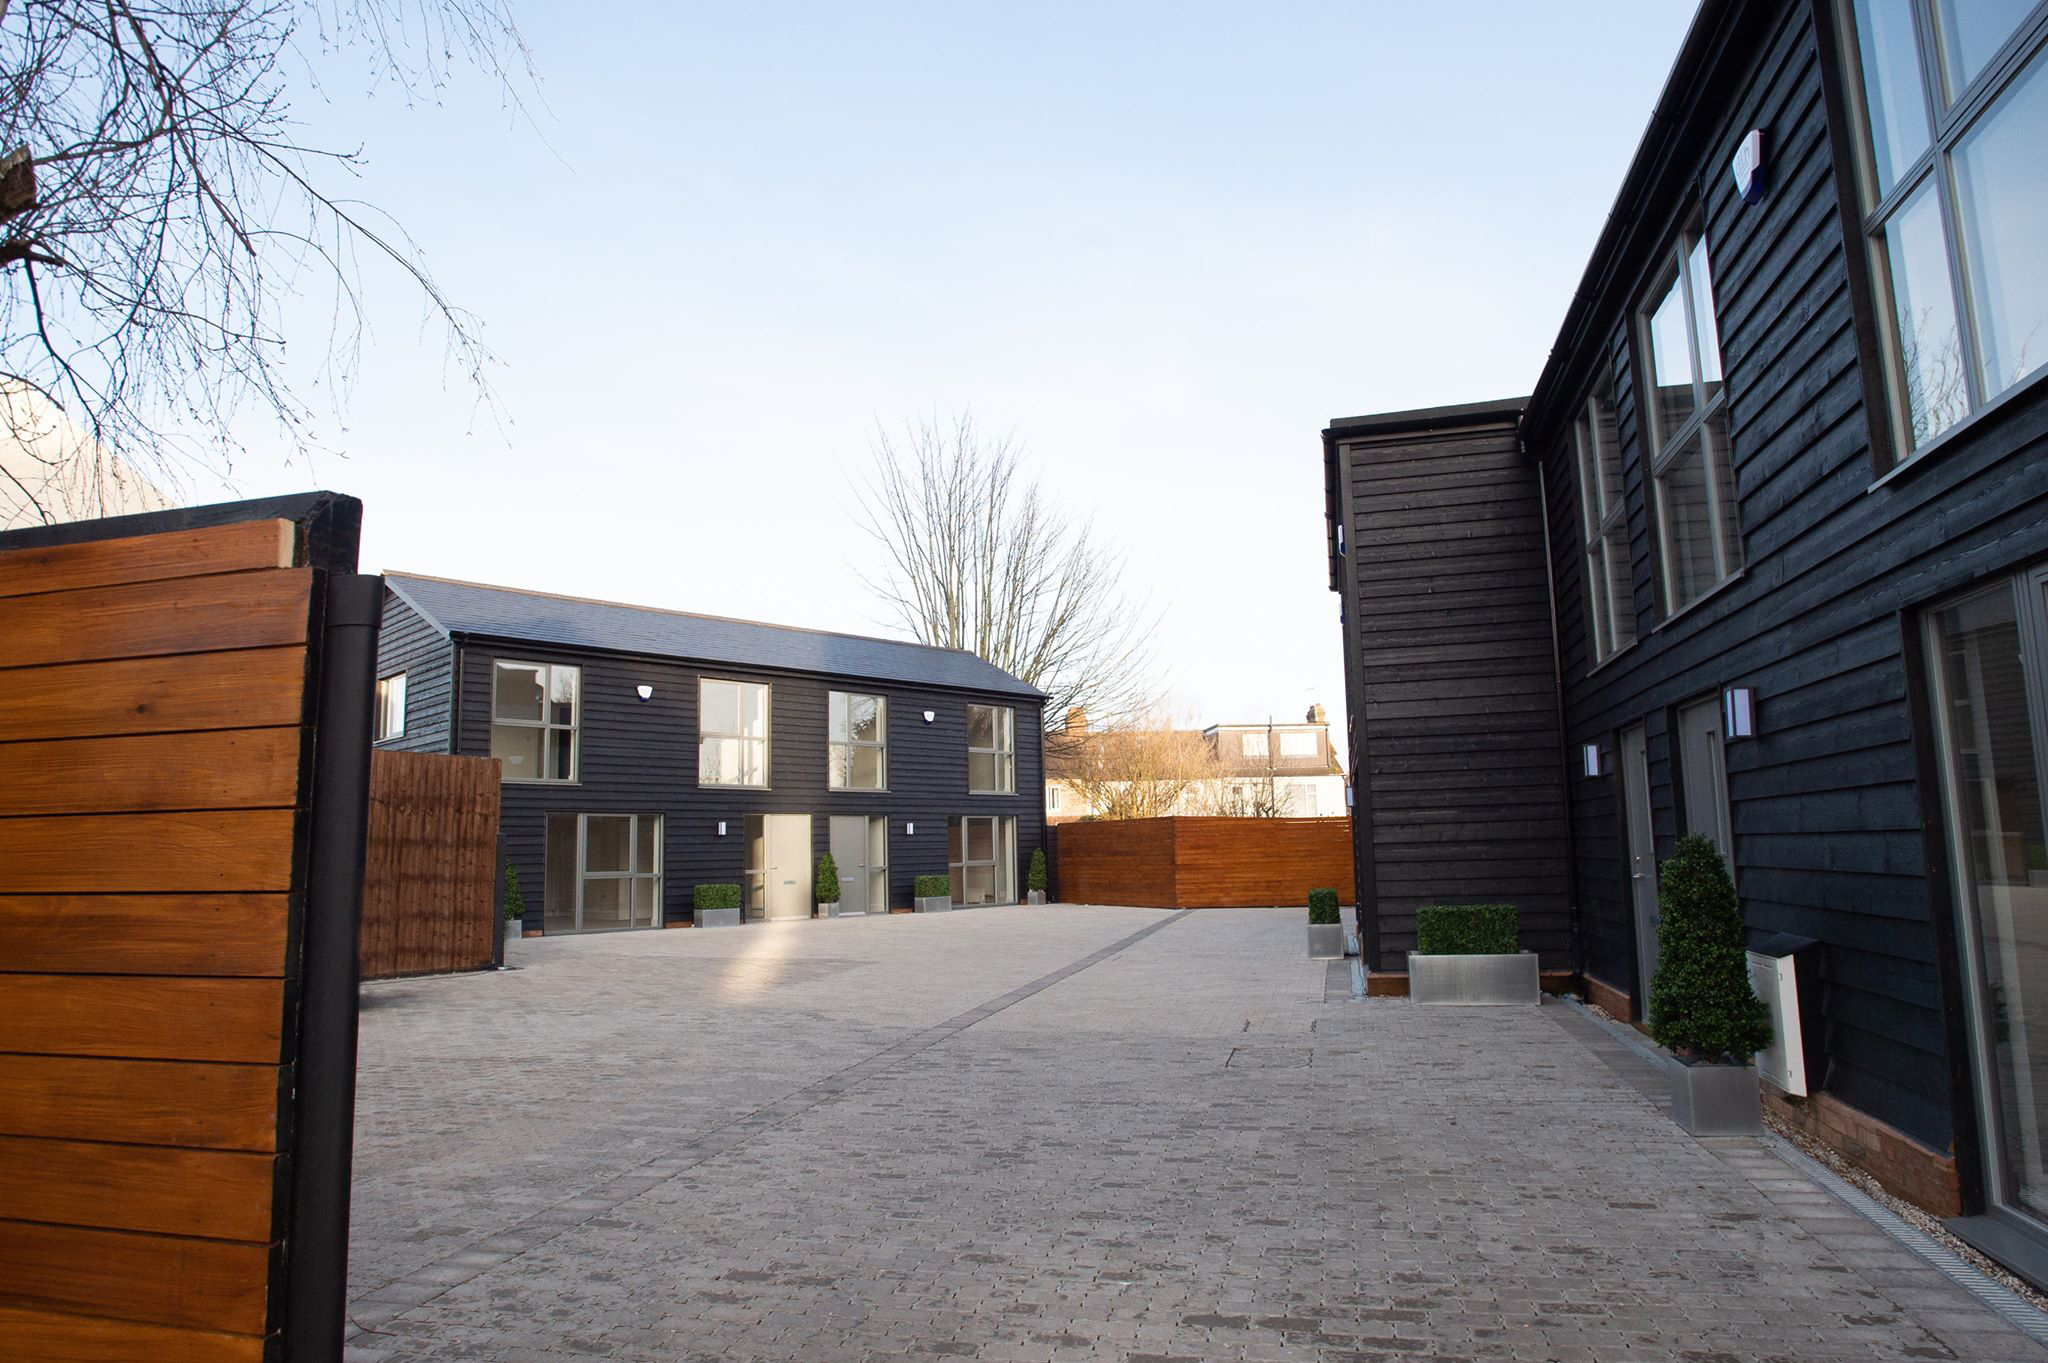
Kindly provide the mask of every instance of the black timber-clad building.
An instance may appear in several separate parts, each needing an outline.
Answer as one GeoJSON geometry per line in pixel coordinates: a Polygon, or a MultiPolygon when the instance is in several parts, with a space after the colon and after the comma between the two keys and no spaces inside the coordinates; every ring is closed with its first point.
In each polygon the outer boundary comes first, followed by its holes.
{"type": "Polygon", "coordinates": [[[1534,907],[1534,944],[1612,1012],[1641,1018],[1654,954],[1656,868],[1682,831],[1711,835],[1730,861],[1753,944],[1784,937],[1817,943],[1821,994],[1802,1095],[1766,1086],[1769,1104],[2039,1283],[2048,1278],[2048,532],[2048,6],[1709,0],[1700,8],[1542,373],[1528,400],[1341,420],[1324,432],[1332,586],[1344,596],[1363,936],[1376,971],[1396,970],[1421,899],[1505,898],[1534,907]],[[1548,744],[1524,726],[1550,705],[1548,744]]]}
{"type": "Polygon", "coordinates": [[[1022,864],[1043,842],[1042,694],[974,655],[957,650],[389,573],[379,653],[379,747],[500,759],[503,843],[525,900],[525,931],[552,933],[682,925],[692,921],[696,884],[740,884],[747,919],[812,917],[815,863],[829,849],[840,872],[842,913],[908,908],[917,874],[950,874],[956,905],[1018,901],[1022,864]]]}

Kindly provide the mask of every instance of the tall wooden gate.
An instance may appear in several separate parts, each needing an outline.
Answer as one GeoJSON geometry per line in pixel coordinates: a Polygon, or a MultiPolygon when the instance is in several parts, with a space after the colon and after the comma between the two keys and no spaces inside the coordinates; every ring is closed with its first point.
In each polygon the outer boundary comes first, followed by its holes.
{"type": "Polygon", "coordinates": [[[500,774],[496,759],[377,750],[372,759],[370,818],[361,933],[362,976],[365,980],[491,968],[496,961],[499,906],[497,892],[500,774]]]}
{"type": "Polygon", "coordinates": [[[353,575],[360,504],[321,494],[0,534],[0,1359],[228,1362],[336,1360],[341,1348],[355,1050],[355,958],[379,580],[353,575]]]}

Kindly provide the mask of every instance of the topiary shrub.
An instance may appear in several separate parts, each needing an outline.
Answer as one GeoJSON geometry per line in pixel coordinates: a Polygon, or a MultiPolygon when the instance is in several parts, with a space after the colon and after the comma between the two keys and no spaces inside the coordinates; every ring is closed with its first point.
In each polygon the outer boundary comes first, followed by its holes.
{"type": "Polygon", "coordinates": [[[916,898],[937,898],[942,897],[951,899],[951,881],[949,875],[918,875],[914,881],[914,890],[916,898]]]}
{"type": "Polygon", "coordinates": [[[1519,921],[1517,908],[1511,903],[1462,905],[1430,905],[1417,910],[1417,953],[1427,955],[1513,954],[1519,951],[1519,921]]]}
{"type": "Polygon", "coordinates": [[[1649,1022],[1653,1039],[1687,1061],[1749,1064],[1755,1052],[1770,1044],[1773,1034],[1767,1008],[1752,990],[1747,971],[1744,925],[1736,892],[1716,844],[1701,834],[1688,834],[1679,840],[1673,855],[1659,869],[1658,963],[1651,986],[1649,1022]]]}
{"type": "Polygon", "coordinates": [[[1309,925],[1333,925],[1339,923],[1339,903],[1336,889],[1318,888],[1308,891],[1309,925]]]}
{"type": "Polygon", "coordinates": [[[1046,892],[1048,887],[1048,868],[1044,850],[1040,848],[1033,851],[1027,873],[1027,890],[1042,893],[1046,892]]]}
{"type": "Polygon", "coordinates": [[[815,881],[815,896],[818,903],[837,903],[841,897],[840,883],[833,857],[827,852],[821,856],[817,866],[815,881]]]}
{"type": "Polygon", "coordinates": [[[523,921],[525,907],[523,898],[515,868],[507,861],[505,869],[505,882],[501,908],[503,917],[509,921],[523,921]]]}
{"type": "Polygon", "coordinates": [[[739,909],[742,903],[741,888],[738,884],[726,883],[697,884],[693,891],[694,908],[701,910],[739,909]]]}

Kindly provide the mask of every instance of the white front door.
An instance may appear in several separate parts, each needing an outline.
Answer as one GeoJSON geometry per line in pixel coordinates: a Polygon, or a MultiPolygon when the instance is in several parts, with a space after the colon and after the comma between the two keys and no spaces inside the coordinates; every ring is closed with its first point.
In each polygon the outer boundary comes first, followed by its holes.
{"type": "Polygon", "coordinates": [[[765,816],[765,895],[766,917],[771,920],[809,918],[812,912],[811,819],[809,815],[772,814],[765,816]]]}

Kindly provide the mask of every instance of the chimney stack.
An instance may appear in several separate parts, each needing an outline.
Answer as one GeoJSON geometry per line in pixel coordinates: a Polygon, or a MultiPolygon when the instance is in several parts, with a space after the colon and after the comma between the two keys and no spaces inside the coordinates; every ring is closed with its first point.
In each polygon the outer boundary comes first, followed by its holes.
{"type": "Polygon", "coordinates": [[[1082,735],[1088,733],[1088,723],[1085,709],[1080,706],[1072,706],[1067,712],[1064,729],[1067,734],[1082,735]]]}
{"type": "Polygon", "coordinates": [[[1312,704],[1307,711],[1306,722],[1313,724],[1326,724],[1326,712],[1320,704],[1312,704]]]}

